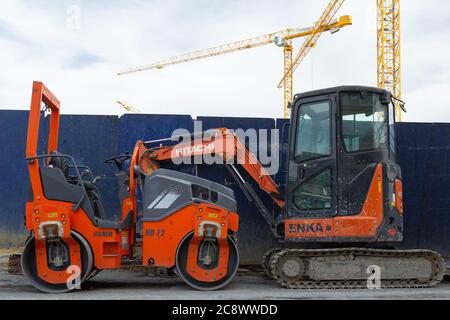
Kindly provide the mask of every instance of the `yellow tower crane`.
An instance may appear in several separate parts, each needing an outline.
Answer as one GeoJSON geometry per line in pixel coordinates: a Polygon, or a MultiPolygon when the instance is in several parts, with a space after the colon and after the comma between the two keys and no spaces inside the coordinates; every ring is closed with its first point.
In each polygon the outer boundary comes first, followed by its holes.
{"type": "MultiPolygon", "coordinates": [[[[395,98],[401,100],[402,96],[401,69],[401,32],[400,0],[377,0],[377,59],[378,81],[378,87],[385,89],[391,92],[395,98]]],[[[396,101],[395,109],[397,121],[403,121],[403,111],[400,103],[396,101]]]]}
{"type": "Polygon", "coordinates": [[[272,44],[284,48],[284,71],[286,75],[281,82],[280,87],[284,87],[284,114],[285,118],[290,118],[290,105],[293,99],[293,73],[298,66],[308,53],[316,44],[318,39],[323,32],[329,31],[335,33],[345,26],[353,25],[351,16],[343,16],[336,20],[332,20],[344,1],[345,0],[332,0],[329,4],[319,20],[311,27],[302,29],[292,28],[285,29],[280,31],[235,42],[226,44],[211,48],[200,50],[177,56],[155,63],[122,71],[117,75],[123,75],[153,69],[161,69],[165,67],[178,64],[212,57],[272,44]],[[297,57],[294,62],[292,40],[308,36],[297,57]]]}

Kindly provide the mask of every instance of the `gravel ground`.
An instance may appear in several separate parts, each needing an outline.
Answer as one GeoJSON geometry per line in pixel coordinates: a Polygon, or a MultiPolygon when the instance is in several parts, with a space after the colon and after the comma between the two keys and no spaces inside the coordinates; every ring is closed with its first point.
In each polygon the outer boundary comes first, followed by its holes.
{"type": "Polygon", "coordinates": [[[313,299],[326,300],[351,300],[362,299],[366,300],[379,299],[400,299],[404,300],[415,299],[419,300],[436,299],[443,299],[450,300],[450,282],[446,281],[436,288],[428,289],[414,289],[378,290],[374,291],[366,290],[344,290],[340,291],[332,290],[289,290],[280,288],[272,281],[266,279],[260,274],[252,272],[241,272],[231,284],[223,290],[215,292],[201,292],[192,290],[181,281],[177,279],[164,279],[152,277],[142,273],[134,273],[123,271],[104,271],[84,286],[83,290],[68,294],[60,295],[51,295],[39,293],[29,285],[24,277],[9,275],[5,270],[6,256],[1,256],[0,261],[0,300],[57,300],[61,299],[80,300],[164,300],[168,299],[173,300],[208,300],[212,299],[225,300],[247,300],[290,299],[309,300],[313,299]]]}

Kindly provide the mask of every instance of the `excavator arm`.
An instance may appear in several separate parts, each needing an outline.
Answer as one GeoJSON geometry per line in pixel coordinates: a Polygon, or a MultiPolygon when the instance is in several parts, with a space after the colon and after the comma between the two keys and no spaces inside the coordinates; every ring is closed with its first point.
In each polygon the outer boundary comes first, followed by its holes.
{"type": "MultiPolygon", "coordinates": [[[[144,173],[149,174],[160,168],[160,163],[167,161],[179,161],[185,159],[199,158],[200,157],[214,159],[219,161],[213,163],[222,163],[231,166],[231,173],[245,185],[245,181],[236,169],[235,164],[240,165],[251,177],[258,185],[263,190],[267,193],[280,208],[284,208],[285,204],[277,185],[257,158],[253,153],[249,151],[233,132],[226,128],[221,128],[210,131],[207,135],[184,137],[186,141],[180,143],[174,146],[167,146],[161,145],[156,148],[150,148],[142,152],[139,159],[139,166],[144,173]]],[[[146,146],[152,142],[147,142],[146,146]]],[[[253,191],[246,189],[250,193],[253,191]]]]}

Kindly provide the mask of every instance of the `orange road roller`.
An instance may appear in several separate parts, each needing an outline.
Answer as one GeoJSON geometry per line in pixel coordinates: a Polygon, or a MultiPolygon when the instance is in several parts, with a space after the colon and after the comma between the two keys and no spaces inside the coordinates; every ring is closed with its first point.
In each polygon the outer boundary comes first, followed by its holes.
{"type": "Polygon", "coordinates": [[[223,288],[235,277],[239,264],[236,236],[239,226],[235,197],[231,189],[204,179],[178,172],[161,169],[148,175],[139,165],[144,149],[141,141],[137,143],[133,153],[108,159],[105,163],[117,166],[118,196],[121,204],[120,221],[113,221],[107,218],[96,184],[100,178],[95,178],[89,168],[78,165],[73,157],[59,152],[58,143],[60,112],[60,101],[40,82],[34,82],[30,113],[26,154],[32,192],[31,200],[26,205],[26,228],[29,234],[21,259],[23,273],[32,285],[40,291],[48,293],[63,293],[82,288],[83,283],[101,271],[136,266],[147,267],[164,275],[177,275],[190,286],[199,290],[217,290],[223,288]],[[37,153],[42,111],[50,115],[47,153],[42,155],[37,153]]]}

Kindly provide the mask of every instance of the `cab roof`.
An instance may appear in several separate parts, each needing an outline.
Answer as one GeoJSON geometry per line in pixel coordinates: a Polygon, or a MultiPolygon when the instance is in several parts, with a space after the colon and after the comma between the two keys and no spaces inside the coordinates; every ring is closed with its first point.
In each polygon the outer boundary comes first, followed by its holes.
{"type": "Polygon", "coordinates": [[[336,93],[338,94],[341,92],[349,92],[354,91],[358,92],[363,91],[374,93],[382,94],[389,93],[388,91],[376,87],[364,86],[349,85],[345,86],[340,86],[323,89],[306,92],[295,95],[294,100],[296,101],[300,99],[310,98],[312,97],[319,96],[336,93]]]}

